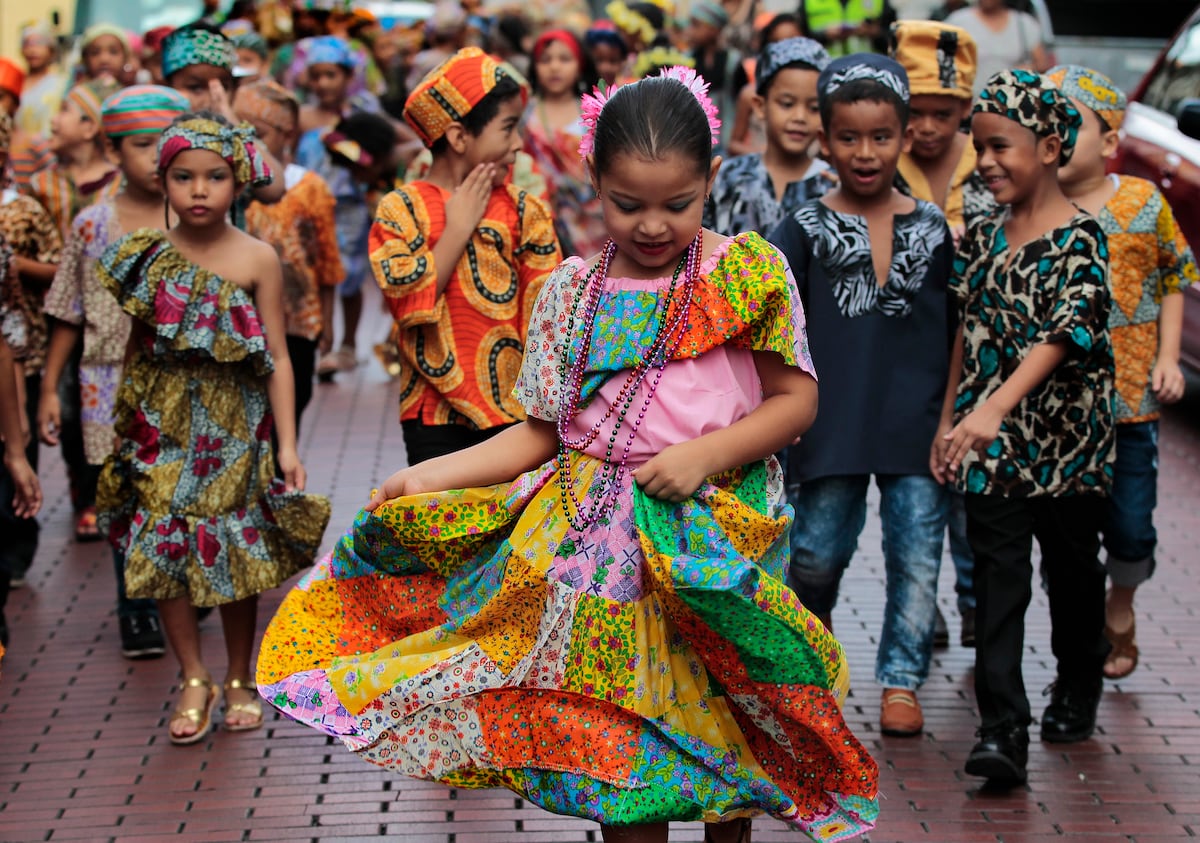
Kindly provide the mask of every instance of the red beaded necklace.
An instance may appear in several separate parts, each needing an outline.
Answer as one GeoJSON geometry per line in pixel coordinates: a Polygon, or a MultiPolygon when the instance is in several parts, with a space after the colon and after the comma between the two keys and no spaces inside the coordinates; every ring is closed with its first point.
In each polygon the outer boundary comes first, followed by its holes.
{"type": "Polygon", "coordinates": [[[694,287],[698,276],[704,232],[700,230],[677,265],[668,288],[664,310],[650,348],[631,370],[604,415],[579,437],[570,437],[570,425],[581,411],[583,382],[589,359],[597,314],[609,268],[617,247],[611,239],[606,242],[598,262],[589,272],[577,289],[568,320],[567,340],[559,367],[561,403],[557,420],[559,477],[564,514],[573,528],[582,531],[607,514],[615,503],[631,449],[665,368],[687,328],[694,287]],[[575,493],[568,450],[584,450],[597,439],[604,425],[615,416],[603,464],[590,490],[592,501],[585,509],[575,493]],[[637,392],[649,376],[651,382],[635,418],[626,425],[637,392]],[[619,462],[614,464],[613,456],[623,425],[628,431],[619,462]],[[679,305],[675,308],[676,284],[683,273],[679,305]],[[576,318],[581,302],[584,307],[577,337],[576,318]],[[572,359],[572,342],[576,345],[572,359]]]}

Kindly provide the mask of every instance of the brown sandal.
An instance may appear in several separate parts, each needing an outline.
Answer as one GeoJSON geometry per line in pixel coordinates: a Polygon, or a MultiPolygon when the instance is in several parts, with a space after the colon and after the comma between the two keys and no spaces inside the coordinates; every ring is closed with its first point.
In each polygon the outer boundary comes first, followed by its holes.
{"type": "Polygon", "coordinates": [[[1119,634],[1106,624],[1104,634],[1112,646],[1112,650],[1105,660],[1103,671],[1105,677],[1111,680],[1117,680],[1129,676],[1137,667],[1139,659],[1139,651],[1136,641],[1136,617],[1131,615],[1130,628],[1119,634]],[[1127,669],[1120,671],[1115,670],[1110,667],[1119,659],[1128,659],[1130,664],[1127,669]]]}
{"type": "MultiPolygon", "coordinates": [[[[260,728],[263,724],[263,710],[261,702],[256,699],[250,702],[234,703],[227,701],[225,709],[225,720],[224,727],[227,731],[236,732],[250,731],[260,728]],[[231,712],[235,713],[252,715],[254,719],[241,724],[230,724],[227,717],[231,712]]],[[[229,690],[252,690],[257,696],[257,687],[249,680],[229,679],[224,684],[227,700],[229,690]]]]}

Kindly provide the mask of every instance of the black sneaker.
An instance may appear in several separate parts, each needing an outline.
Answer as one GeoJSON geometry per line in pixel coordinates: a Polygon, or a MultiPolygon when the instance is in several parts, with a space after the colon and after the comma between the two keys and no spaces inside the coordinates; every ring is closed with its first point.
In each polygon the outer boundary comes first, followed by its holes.
{"type": "Polygon", "coordinates": [[[935,625],[933,637],[933,647],[939,649],[948,648],[950,639],[946,620],[940,608],[935,606],[935,625]]]}
{"type": "Polygon", "coordinates": [[[139,659],[160,657],[165,653],[165,643],[157,615],[149,613],[144,613],[119,618],[123,657],[131,659],[139,659]]]}
{"type": "Polygon", "coordinates": [[[975,648],[976,644],[976,612],[975,608],[967,608],[960,611],[961,619],[960,645],[964,648],[975,648]]]}
{"type": "Polygon", "coordinates": [[[1001,724],[997,726],[981,728],[976,733],[980,740],[971,750],[964,768],[967,774],[985,778],[994,784],[1013,785],[1025,782],[1027,778],[1028,745],[1029,740],[1027,727],[1001,724]]]}
{"type": "Polygon", "coordinates": [[[1041,739],[1050,743],[1070,743],[1082,741],[1091,736],[1094,730],[1098,706],[1102,691],[1102,679],[1098,676],[1093,680],[1065,680],[1060,677],[1042,693],[1051,697],[1051,702],[1044,711],[1041,721],[1041,739]]]}

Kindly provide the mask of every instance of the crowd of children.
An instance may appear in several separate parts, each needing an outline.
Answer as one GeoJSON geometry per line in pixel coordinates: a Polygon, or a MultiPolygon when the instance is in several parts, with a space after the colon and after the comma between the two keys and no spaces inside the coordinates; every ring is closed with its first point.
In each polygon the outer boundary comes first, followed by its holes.
{"type": "Polygon", "coordinates": [[[805,2],[797,15],[754,16],[755,2],[611,2],[598,22],[576,1],[485,17],[476,3],[439,0],[417,38],[342,0],[303,0],[285,25],[252,12],[136,35],[102,23],[80,37],[76,68],[58,68],[62,45],[42,23],[22,30],[24,67],[0,58],[0,524],[0,646],[9,643],[3,601],[36,561],[39,443],[63,448],[79,539],[111,542],[122,653],[132,659],[173,653],[181,681],[166,736],[175,745],[262,726],[263,699],[378,765],[458,786],[507,787],[546,809],[597,820],[607,841],[665,841],[669,821],[705,821],[707,841],[748,841],[751,816],[768,813],[820,840],[862,835],[877,821],[877,765],[841,718],[850,676],[833,628],[840,581],[852,571],[872,477],[879,491],[886,583],[875,670],[883,735],[918,736],[925,726],[919,698],[940,630],[937,579],[948,533],[964,646],[975,646],[979,731],[964,770],[1003,785],[1025,781],[1032,714],[1020,671],[1037,538],[1057,671],[1039,733],[1050,744],[1090,738],[1105,677],[1125,678],[1138,666],[1134,593],[1154,572],[1158,410],[1181,397],[1182,291],[1198,273],[1165,199],[1149,182],[1105,173],[1125,111],[1124,94],[1089,68],[1005,69],[978,78],[980,40],[952,23],[889,20],[885,1],[805,2]],[[315,383],[356,367],[365,282],[384,293],[407,461],[374,492],[347,532],[284,599],[255,658],[257,597],[315,562],[331,507],[307,485],[296,438],[315,383]],[[224,630],[228,672],[219,683],[202,657],[198,619],[216,607],[224,630]]]}

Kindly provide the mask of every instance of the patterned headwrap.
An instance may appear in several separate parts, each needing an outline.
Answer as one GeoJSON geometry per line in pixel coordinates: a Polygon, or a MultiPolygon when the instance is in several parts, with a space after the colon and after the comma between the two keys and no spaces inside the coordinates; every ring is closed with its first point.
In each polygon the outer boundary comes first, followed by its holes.
{"type": "MultiPolygon", "coordinates": [[[[14,122],[12,116],[5,112],[0,112],[0,151],[7,152],[10,146],[14,129],[14,122]]],[[[0,170],[0,184],[4,184],[3,172],[0,170]]]]}
{"type": "Polygon", "coordinates": [[[105,99],[101,107],[101,115],[104,132],[110,138],[139,134],[156,133],[165,130],[177,117],[190,111],[189,102],[185,96],[176,90],[162,86],[150,85],[138,85],[123,89],[105,99]]]}
{"type": "Polygon", "coordinates": [[[353,70],[357,64],[356,56],[348,43],[339,37],[333,36],[321,36],[306,39],[305,52],[305,66],[310,67],[316,64],[332,64],[340,66],[349,70],[353,70]]]}
{"type": "Polygon", "coordinates": [[[110,81],[94,80],[76,85],[69,90],[65,99],[75,105],[85,117],[95,123],[98,127],[102,126],[102,104],[108,96],[119,90],[119,85],[110,81]]]}
{"type": "Polygon", "coordinates": [[[893,92],[905,103],[909,102],[909,86],[906,72],[902,66],[894,60],[880,55],[868,53],[860,53],[833,59],[821,73],[818,82],[819,97],[823,100],[840,88],[851,82],[865,79],[879,83],[893,92]]]}
{"type": "Polygon", "coordinates": [[[104,36],[111,36],[116,38],[121,44],[125,52],[129,54],[131,50],[128,33],[123,29],[113,24],[105,23],[98,23],[86,29],[80,39],[80,48],[83,52],[97,39],[104,36]]]}
{"type": "Polygon", "coordinates": [[[293,131],[297,128],[296,113],[298,102],[294,94],[272,80],[259,80],[251,84],[239,86],[234,99],[234,109],[238,116],[244,120],[257,121],[284,132],[293,131]],[[292,107],[279,100],[291,101],[292,107]]]}
{"type": "Polygon", "coordinates": [[[720,3],[710,0],[693,0],[689,8],[689,16],[691,20],[695,20],[722,29],[729,23],[729,14],[720,3]]]}
{"type": "Polygon", "coordinates": [[[252,31],[250,32],[237,34],[230,39],[236,49],[244,49],[251,50],[265,60],[269,57],[270,52],[269,47],[265,38],[257,32],[252,31]]]}
{"type": "Polygon", "coordinates": [[[57,49],[58,44],[54,32],[44,23],[28,23],[20,29],[21,45],[32,43],[57,49]]]}
{"type": "Polygon", "coordinates": [[[973,97],[973,89],[977,67],[977,44],[968,32],[958,27],[932,21],[904,20],[892,24],[890,31],[890,53],[904,68],[908,76],[911,95],[947,95],[970,101],[973,97]]]}
{"type": "Polygon", "coordinates": [[[21,67],[8,58],[0,57],[0,90],[10,93],[19,103],[25,79],[25,74],[21,67]]]}
{"type": "Polygon", "coordinates": [[[1070,160],[1082,121],[1081,115],[1067,96],[1041,75],[1024,69],[1004,70],[992,76],[980,93],[972,112],[996,114],[1018,123],[1041,137],[1058,136],[1063,143],[1058,163],[1063,166],[1070,160]]]}
{"type": "Polygon", "coordinates": [[[158,146],[158,171],[164,173],[178,154],[190,149],[204,149],[216,153],[229,164],[233,172],[235,182],[239,185],[249,184],[254,187],[272,182],[272,175],[267,165],[255,148],[253,128],[245,126],[233,127],[205,116],[196,116],[174,124],[164,131],[158,146]]]}
{"type": "Polygon", "coordinates": [[[220,33],[200,27],[181,27],[173,32],[164,39],[162,49],[162,71],[164,78],[168,79],[175,73],[189,66],[205,64],[231,71],[236,61],[236,51],[231,41],[220,33]]]}
{"type": "Polygon", "coordinates": [[[793,37],[766,45],[758,56],[755,75],[756,92],[761,96],[765,93],[772,79],[784,68],[801,65],[820,73],[830,64],[830,58],[824,47],[814,40],[803,37],[793,37]]]}
{"type": "Polygon", "coordinates": [[[501,64],[478,48],[468,47],[459,51],[428,74],[411,93],[406,101],[403,117],[429,148],[442,137],[451,123],[460,121],[504,78],[511,78],[520,86],[522,103],[527,102],[528,92],[523,82],[505,65],[501,64]]]}
{"type": "Polygon", "coordinates": [[[1106,76],[1092,69],[1073,65],[1060,65],[1049,70],[1043,76],[1069,97],[1086,106],[1098,114],[1111,130],[1119,130],[1123,124],[1127,103],[1126,95],[1106,76]]]}

